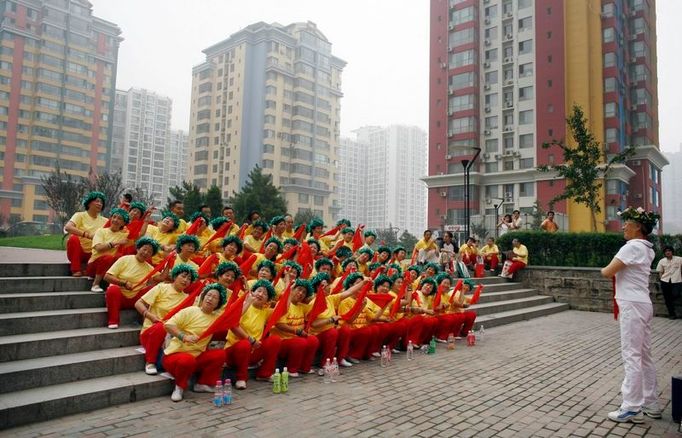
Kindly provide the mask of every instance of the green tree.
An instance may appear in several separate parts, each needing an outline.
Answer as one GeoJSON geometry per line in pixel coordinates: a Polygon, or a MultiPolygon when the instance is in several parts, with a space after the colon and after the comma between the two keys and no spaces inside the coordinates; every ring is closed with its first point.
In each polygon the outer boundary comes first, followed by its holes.
{"type": "Polygon", "coordinates": [[[95,191],[102,192],[106,198],[106,204],[102,214],[108,216],[110,210],[119,205],[119,200],[124,191],[124,187],[122,181],[122,177],[120,171],[119,172],[109,173],[102,173],[90,178],[83,178],[82,182],[85,188],[84,193],[95,191]]]}
{"type": "Polygon", "coordinates": [[[397,246],[399,242],[398,235],[398,228],[393,226],[389,222],[389,227],[381,229],[376,229],[377,237],[376,241],[381,244],[391,247],[397,246]]]}
{"type": "Polygon", "coordinates": [[[407,254],[410,255],[412,252],[414,247],[418,241],[417,237],[416,237],[407,231],[404,231],[399,238],[399,244],[407,250],[407,254]]]}
{"type": "Polygon", "coordinates": [[[81,178],[73,175],[62,172],[58,165],[55,170],[48,176],[41,177],[41,186],[45,193],[48,205],[56,214],[56,219],[62,227],[71,217],[75,212],[79,211],[85,188],[81,178]]]}
{"type": "Polygon", "coordinates": [[[540,226],[546,217],[547,213],[541,206],[538,200],[536,200],[533,207],[533,212],[531,215],[532,219],[529,223],[530,229],[537,231],[541,230],[540,226]]]}
{"type": "Polygon", "coordinates": [[[287,206],[286,201],[278,188],[273,185],[271,175],[266,175],[262,173],[262,169],[257,165],[249,174],[247,180],[241,190],[233,195],[229,200],[229,204],[233,206],[237,218],[245,218],[249,211],[256,210],[264,217],[269,219],[277,215],[285,214],[287,210],[287,206]]]}
{"type": "Polygon", "coordinates": [[[209,189],[205,195],[204,203],[210,207],[212,215],[214,218],[222,215],[223,201],[220,188],[213,184],[209,189]]]}
{"type": "Polygon", "coordinates": [[[191,182],[183,181],[181,186],[174,186],[169,188],[169,196],[167,198],[167,202],[166,209],[170,208],[171,201],[182,201],[184,205],[185,217],[183,218],[188,220],[191,215],[198,210],[199,206],[205,203],[205,195],[202,194],[198,186],[191,182]]]}
{"type": "Polygon", "coordinates": [[[563,192],[552,199],[549,204],[551,210],[555,203],[564,200],[571,200],[586,207],[590,210],[592,226],[592,231],[597,231],[597,214],[601,212],[601,190],[603,186],[603,182],[614,164],[623,163],[634,154],[634,146],[627,147],[620,153],[607,156],[605,151],[588,128],[588,121],[584,116],[582,108],[575,103],[567,120],[567,125],[573,141],[575,145],[568,145],[561,141],[555,140],[542,144],[543,148],[559,147],[563,154],[562,164],[537,166],[537,169],[542,172],[555,172],[567,181],[563,192]]]}
{"type": "Polygon", "coordinates": [[[317,217],[316,216],[311,209],[302,209],[297,212],[294,217],[294,224],[297,226],[301,224],[309,224],[313,218],[317,217]]]}

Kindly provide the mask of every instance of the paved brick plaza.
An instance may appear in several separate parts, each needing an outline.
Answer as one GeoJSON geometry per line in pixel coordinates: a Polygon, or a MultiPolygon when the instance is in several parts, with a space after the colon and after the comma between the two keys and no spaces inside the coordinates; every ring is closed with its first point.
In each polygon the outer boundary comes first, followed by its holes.
{"type": "Polygon", "coordinates": [[[311,376],[292,381],[288,395],[273,395],[269,384],[251,381],[247,391],[235,392],[235,404],[229,408],[212,408],[210,394],[189,393],[184,401],[176,404],[164,397],[72,416],[4,432],[9,436],[126,436],[130,435],[163,436],[189,435],[198,436],[346,436],[350,437],[403,436],[510,437],[617,436],[680,437],[671,419],[670,376],[682,374],[682,320],[655,319],[654,347],[664,418],[660,420],[647,419],[644,425],[618,425],[605,419],[606,413],[618,406],[622,375],[617,324],[609,314],[568,311],[555,315],[487,330],[481,345],[471,348],[459,343],[454,353],[439,345],[437,354],[408,362],[404,354],[396,355],[390,368],[382,369],[376,361],[355,367],[344,375],[340,383],[324,384],[321,377],[311,376]]]}

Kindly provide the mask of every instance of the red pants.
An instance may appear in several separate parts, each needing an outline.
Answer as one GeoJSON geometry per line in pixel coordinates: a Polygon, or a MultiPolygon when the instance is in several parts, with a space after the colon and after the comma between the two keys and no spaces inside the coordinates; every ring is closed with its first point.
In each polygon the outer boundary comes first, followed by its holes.
{"type": "Polygon", "coordinates": [[[262,343],[260,348],[252,350],[251,345],[247,339],[241,340],[231,346],[225,350],[225,362],[227,366],[234,369],[236,380],[248,381],[248,366],[263,361],[256,373],[256,378],[269,378],[274,372],[275,367],[282,340],[278,336],[270,335],[262,343]]]}
{"type": "MultiPolygon", "coordinates": [[[[351,329],[346,325],[336,328],[338,334],[337,338],[336,353],[336,357],[340,360],[348,357],[350,347],[351,333],[351,329]]],[[[325,356],[323,349],[321,361],[322,366],[326,361],[329,356],[325,356]]]]}
{"type": "Polygon", "coordinates": [[[455,336],[459,336],[462,331],[462,327],[465,321],[465,317],[463,313],[447,313],[445,314],[439,314],[437,317],[439,323],[437,328],[436,335],[437,339],[446,340],[451,333],[455,336]]]}
{"type": "Polygon", "coordinates": [[[474,254],[463,253],[462,256],[462,261],[465,265],[469,266],[473,266],[476,264],[477,260],[477,256],[474,254]]]}
{"type": "Polygon", "coordinates": [[[307,337],[296,337],[282,340],[279,352],[279,358],[286,361],[286,365],[290,373],[301,373],[305,374],[309,372],[312,366],[313,359],[319,345],[319,341],[317,337],[312,335],[307,337]]]}
{"type": "Polygon", "coordinates": [[[489,269],[495,270],[497,267],[499,263],[499,259],[496,253],[492,255],[484,257],[484,263],[488,265],[489,265],[489,269]]]}
{"type": "Polygon", "coordinates": [[[66,245],[66,249],[67,257],[70,263],[70,269],[72,274],[83,271],[83,266],[87,264],[87,262],[91,256],[91,253],[85,253],[82,247],[78,236],[72,234],[67,241],[66,245]]]}
{"type": "Polygon", "coordinates": [[[413,345],[420,343],[421,339],[421,335],[423,328],[423,317],[420,315],[416,315],[409,318],[404,318],[399,321],[404,321],[407,327],[406,337],[404,337],[402,343],[404,348],[407,348],[408,342],[412,341],[413,345]]]}
{"type": "Polygon", "coordinates": [[[375,324],[378,329],[377,337],[375,338],[373,343],[370,344],[369,348],[369,352],[380,352],[383,345],[385,345],[392,349],[396,347],[399,339],[407,330],[407,324],[401,321],[388,323],[381,323],[375,324]]]}
{"type": "Polygon", "coordinates": [[[369,349],[376,344],[376,339],[380,333],[379,327],[375,325],[369,325],[359,328],[351,329],[350,333],[348,357],[356,359],[368,359],[372,351],[369,349]]]}
{"type": "Polygon", "coordinates": [[[464,320],[460,334],[461,338],[467,335],[469,331],[473,328],[476,317],[477,316],[475,312],[471,310],[467,310],[458,314],[463,315],[464,320]]]}
{"type": "Polygon", "coordinates": [[[338,346],[339,330],[333,327],[326,330],[315,335],[319,342],[319,346],[321,353],[320,361],[320,365],[324,365],[327,359],[332,360],[336,355],[337,350],[338,346]]]}
{"type": "Polygon", "coordinates": [[[155,364],[157,360],[159,352],[163,345],[167,333],[164,327],[164,322],[157,322],[145,330],[140,333],[140,343],[145,349],[145,362],[155,364]]]}
{"type": "Polygon", "coordinates": [[[438,318],[434,316],[423,316],[423,320],[421,324],[421,331],[420,338],[416,344],[422,344],[429,343],[432,337],[435,336],[438,328],[439,322],[438,318]]]}
{"type": "Polygon", "coordinates": [[[109,268],[112,266],[117,259],[117,256],[113,255],[104,255],[99,257],[95,260],[87,265],[87,271],[88,275],[93,275],[104,276],[109,268]]]}
{"type": "Polygon", "coordinates": [[[525,268],[526,264],[522,262],[518,261],[512,261],[512,263],[508,271],[508,275],[512,276],[518,271],[523,268],[525,268]]]}
{"type": "Polygon", "coordinates": [[[206,350],[196,357],[188,353],[174,353],[164,357],[162,362],[164,369],[174,376],[176,385],[183,389],[187,388],[189,379],[196,371],[200,372],[196,383],[213,386],[221,378],[222,370],[222,366],[224,362],[224,350],[214,350],[206,350]]]}
{"type": "Polygon", "coordinates": [[[154,286],[149,286],[141,289],[136,295],[131,298],[124,297],[120,286],[114,285],[113,284],[108,286],[105,293],[105,298],[108,316],[108,324],[119,324],[120,320],[120,309],[133,309],[135,302],[145,294],[149,290],[154,286]]]}
{"type": "Polygon", "coordinates": [[[410,324],[408,319],[402,318],[402,319],[395,321],[390,324],[392,327],[391,333],[390,333],[388,338],[383,341],[383,344],[387,345],[390,349],[398,348],[400,340],[405,344],[407,343],[408,335],[410,324]]]}

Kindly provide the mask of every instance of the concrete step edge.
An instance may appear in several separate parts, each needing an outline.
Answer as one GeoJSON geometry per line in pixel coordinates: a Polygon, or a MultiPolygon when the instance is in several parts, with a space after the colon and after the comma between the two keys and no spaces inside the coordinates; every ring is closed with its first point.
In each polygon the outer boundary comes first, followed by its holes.
{"type": "Polygon", "coordinates": [[[113,330],[106,327],[99,327],[76,329],[55,331],[51,332],[41,332],[25,334],[13,335],[4,336],[0,337],[0,345],[6,345],[25,342],[46,341],[73,338],[83,336],[112,334],[132,332],[140,332],[141,326],[121,326],[119,329],[113,330]]]}
{"type": "Polygon", "coordinates": [[[138,350],[141,346],[131,346],[125,347],[113,348],[75,353],[71,353],[57,356],[27,359],[13,361],[0,363],[0,376],[5,374],[31,370],[37,370],[79,363],[89,362],[94,360],[109,359],[118,357],[142,355],[138,350]]]}
{"type": "Polygon", "coordinates": [[[515,299],[491,302],[487,303],[483,303],[477,304],[471,307],[472,310],[483,309],[490,307],[494,307],[512,304],[529,303],[536,301],[546,301],[548,300],[553,301],[552,297],[541,295],[535,295],[535,296],[519,298],[515,299]]]}
{"type": "Polygon", "coordinates": [[[570,310],[570,306],[566,303],[558,303],[555,302],[546,304],[534,306],[522,309],[518,309],[507,311],[483,315],[476,318],[475,328],[479,328],[481,324],[492,327],[543,316],[544,316],[562,311],[570,310]]]}

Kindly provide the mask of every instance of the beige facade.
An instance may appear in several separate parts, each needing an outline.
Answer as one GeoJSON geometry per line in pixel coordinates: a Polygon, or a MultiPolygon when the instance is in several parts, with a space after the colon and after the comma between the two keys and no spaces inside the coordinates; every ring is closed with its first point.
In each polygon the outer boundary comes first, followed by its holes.
{"type": "Polygon", "coordinates": [[[188,168],[190,180],[204,189],[214,185],[220,187],[224,198],[228,198],[244,184],[250,171],[257,165],[273,177],[273,183],[283,191],[291,213],[309,209],[330,223],[339,209],[336,193],[336,167],[340,119],[341,75],[345,62],[331,55],[331,44],[312,22],[286,25],[259,23],[248,26],[227,39],[204,50],[206,61],[193,69],[188,168]]]}

